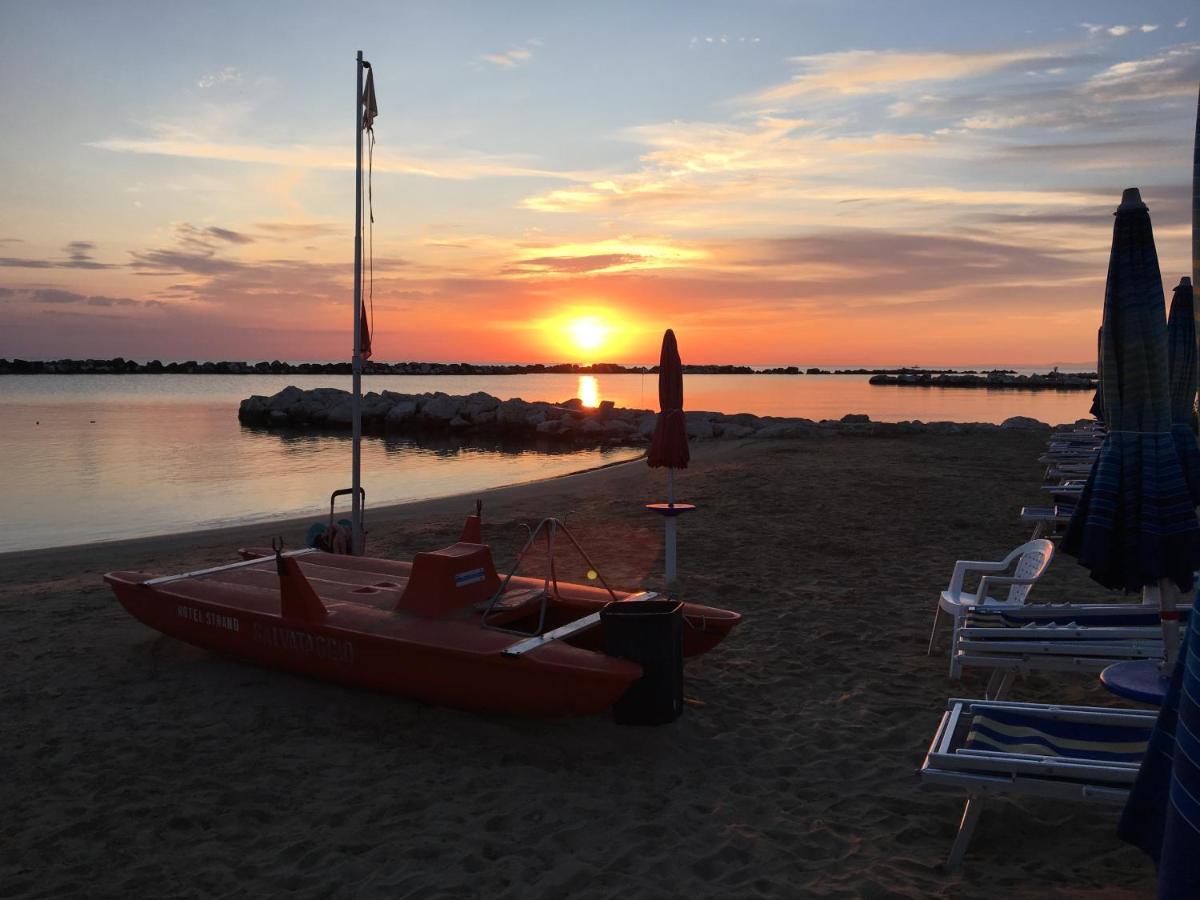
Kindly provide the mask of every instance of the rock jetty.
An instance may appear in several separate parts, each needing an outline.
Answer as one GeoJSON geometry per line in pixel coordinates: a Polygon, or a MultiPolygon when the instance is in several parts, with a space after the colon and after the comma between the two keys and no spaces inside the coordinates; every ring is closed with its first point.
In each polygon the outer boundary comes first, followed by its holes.
{"type": "Polygon", "coordinates": [[[1022,375],[1006,372],[992,372],[984,374],[962,374],[918,372],[894,375],[876,374],[869,379],[870,385],[890,385],[928,387],[1039,390],[1095,390],[1097,385],[1096,375],[1088,373],[1061,373],[1054,371],[1046,374],[1022,375]]]}
{"type": "MultiPolygon", "coordinates": [[[[656,414],[653,410],[620,408],[605,400],[596,408],[586,407],[578,397],[559,403],[500,398],[481,392],[460,396],[441,393],[406,394],[387,391],[366,393],[361,406],[364,431],[375,433],[455,433],[530,442],[549,441],[591,445],[636,445],[648,443],[655,426],[656,414]]],[[[1024,429],[1049,430],[1050,425],[1018,416],[1001,424],[908,421],[896,423],[873,422],[866,414],[849,414],[836,421],[691,411],[686,413],[688,434],[693,440],[816,437],[840,433],[883,435],[915,433],[961,433],[1024,429]]],[[[347,391],[331,388],[304,390],[291,385],[271,397],[255,395],[242,401],[237,416],[246,426],[285,429],[349,430],[351,426],[351,397],[347,391]]]]}

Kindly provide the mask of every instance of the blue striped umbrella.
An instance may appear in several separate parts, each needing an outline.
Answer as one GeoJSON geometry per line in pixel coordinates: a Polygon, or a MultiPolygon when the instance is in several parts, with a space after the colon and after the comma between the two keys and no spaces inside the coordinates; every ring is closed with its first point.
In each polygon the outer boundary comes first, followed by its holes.
{"type": "MultiPolygon", "coordinates": [[[[1163,898],[1200,898],[1200,592],[1195,596],[1183,646],[1146,755],[1119,824],[1119,836],[1148,852],[1158,865],[1158,897],[1163,898]]],[[[1194,150],[1192,244],[1193,256],[1193,278],[1200,283],[1200,97],[1198,101],[1194,150]]],[[[1186,412],[1190,432],[1191,400],[1196,391],[1194,345],[1185,348],[1180,337],[1179,359],[1191,353],[1192,374],[1171,375],[1173,407],[1178,418],[1186,412]]],[[[1171,324],[1176,322],[1176,305],[1182,301],[1179,285],[1172,305],[1171,324]]],[[[1189,308],[1192,302],[1190,284],[1187,299],[1189,308]]]]}
{"type": "Polygon", "coordinates": [[[1200,565],[1200,525],[1172,434],[1166,322],[1161,279],[1148,210],[1135,187],[1125,191],[1115,219],[1105,298],[1102,330],[1101,387],[1105,419],[1109,429],[1062,542],[1062,548],[1090,570],[1092,578],[1107,587],[1134,592],[1147,588],[1155,590],[1168,580],[1184,592],[1191,590],[1194,572],[1200,565]]]}
{"type": "Polygon", "coordinates": [[[1194,504],[1200,505],[1200,449],[1193,426],[1193,415],[1197,392],[1197,346],[1192,283],[1190,277],[1184,276],[1174,290],[1168,321],[1168,345],[1172,432],[1194,504]]]}
{"type": "Polygon", "coordinates": [[[1200,895],[1200,597],[1194,601],[1184,644],[1146,754],[1118,825],[1118,836],[1146,852],[1158,865],[1158,897],[1192,900],[1200,895]]]}

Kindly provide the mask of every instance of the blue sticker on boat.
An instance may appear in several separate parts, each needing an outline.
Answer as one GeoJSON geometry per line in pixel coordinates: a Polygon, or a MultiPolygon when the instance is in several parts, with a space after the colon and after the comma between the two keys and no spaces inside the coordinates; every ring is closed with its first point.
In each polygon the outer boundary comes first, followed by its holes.
{"type": "Polygon", "coordinates": [[[485,581],[485,571],[483,567],[456,574],[455,579],[456,588],[460,588],[485,581]]]}

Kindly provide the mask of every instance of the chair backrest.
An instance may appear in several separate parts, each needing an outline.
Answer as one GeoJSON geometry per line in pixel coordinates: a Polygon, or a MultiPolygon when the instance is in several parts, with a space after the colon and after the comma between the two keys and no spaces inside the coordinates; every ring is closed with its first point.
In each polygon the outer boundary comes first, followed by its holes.
{"type": "MultiPolygon", "coordinates": [[[[1015,562],[1013,577],[1023,579],[1039,579],[1049,566],[1054,554],[1054,544],[1048,539],[1040,538],[1028,542],[1013,550],[1006,558],[1005,562],[1015,562]]],[[[1007,598],[1011,603],[1023,604],[1033,584],[1017,584],[1011,586],[1007,598]]]]}

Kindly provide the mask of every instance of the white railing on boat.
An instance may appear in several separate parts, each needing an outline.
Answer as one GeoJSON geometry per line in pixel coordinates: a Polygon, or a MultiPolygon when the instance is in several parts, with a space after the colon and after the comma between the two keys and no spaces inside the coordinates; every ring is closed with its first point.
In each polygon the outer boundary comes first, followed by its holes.
{"type": "MultiPolygon", "coordinates": [[[[522,640],[502,650],[502,654],[509,657],[518,657],[545,644],[568,637],[589,629],[601,622],[600,612],[596,612],[572,622],[539,635],[522,640]]],[[[639,602],[651,600],[659,595],[654,592],[645,592],[622,599],[617,602],[639,602]]]]}
{"type": "MultiPolygon", "coordinates": [[[[142,586],[155,586],[249,566],[272,561],[273,557],[266,556],[240,561],[221,566],[213,567],[180,574],[160,577],[141,582],[142,586]]],[[[296,557],[316,552],[316,548],[306,548],[282,553],[282,557],[296,557]]]]}

